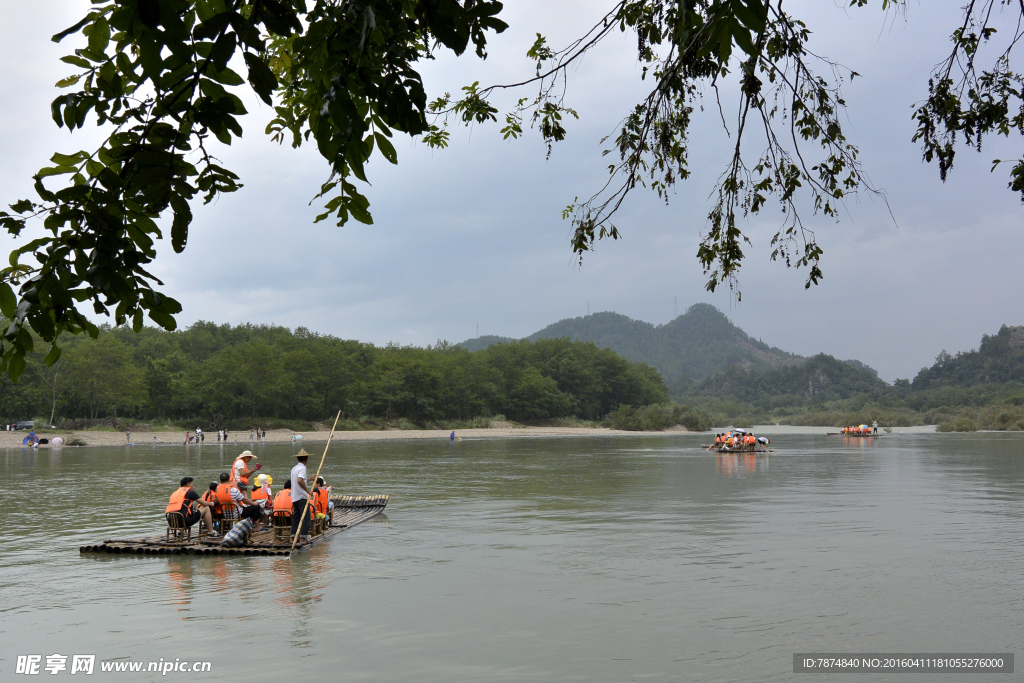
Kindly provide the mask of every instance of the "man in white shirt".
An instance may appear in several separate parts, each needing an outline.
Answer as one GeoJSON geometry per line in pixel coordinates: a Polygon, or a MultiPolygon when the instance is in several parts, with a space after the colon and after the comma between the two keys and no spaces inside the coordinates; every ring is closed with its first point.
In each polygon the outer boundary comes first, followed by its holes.
{"type": "Polygon", "coordinates": [[[308,540],[310,517],[307,508],[307,501],[310,491],[307,485],[307,463],[309,454],[303,449],[295,456],[298,461],[291,471],[291,496],[293,509],[292,518],[291,535],[294,537],[301,521],[301,536],[304,541],[308,540]]]}

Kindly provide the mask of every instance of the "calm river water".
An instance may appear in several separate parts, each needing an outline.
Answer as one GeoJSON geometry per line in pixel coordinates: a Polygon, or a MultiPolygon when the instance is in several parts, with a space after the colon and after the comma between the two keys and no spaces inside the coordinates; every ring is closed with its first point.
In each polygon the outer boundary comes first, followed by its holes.
{"type": "MultiPolygon", "coordinates": [[[[182,474],[196,476],[197,489],[228,467],[239,447],[146,447],[0,451],[0,680],[31,680],[14,674],[16,655],[85,654],[100,660],[209,660],[210,674],[107,674],[105,678],[138,680],[371,681],[749,681],[844,678],[792,674],[793,652],[1015,652],[1024,632],[1024,548],[1024,437],[1013,434],[893,434],[851,443],[819,435],[778,435],[771,456],[722,456],[699,451],[702,435],[351,443],[333,446],[324,472],[337,493],[392,495],[387,513],[295,558],[233,558],[79,556],[80,545],[162,531],[162,509],[182,474]]],[[[279,487],[293,463],[291,444],[260,446],[258,456],[279,487]]],[[[1006,680],[1014,676],[973,675],[970,681],[1006,680]]],[[[862,676],[858,680],[901,680],[901,676],[862,676]]]]}

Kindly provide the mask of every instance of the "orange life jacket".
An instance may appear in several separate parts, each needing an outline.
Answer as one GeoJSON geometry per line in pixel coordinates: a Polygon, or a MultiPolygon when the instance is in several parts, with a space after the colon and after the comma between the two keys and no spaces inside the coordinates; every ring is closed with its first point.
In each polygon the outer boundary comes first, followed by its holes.
{"type": "Polygon", "coordinates": [[[254,502],[260,500],[270,500],[270,497],[263,485],[255,489],[250,497],[254,502]]]}
{"type": "Polygon", "coordinates": [[[273,502],[273,512],[286,511],[290,514],[293,508],[290,489],[282,489],[276,496],[273,502]]]}
{"type": "Polygon", "coordinates": [[[329,507],[329,494],[326,488],[322,487],[315,493],[312,503],[315,507],[317,513],[327,514],[329,507]]]}
{"type": "Polygon", "coordinates": [[[240,478],[236,478],[237,468],[238,464],[241,462],[243,470],[248,470],[244,462],[241,458],[237,458],[234,462],[231,469],[230,476],[230,483],[235,483],[240,482],[248,484],[248,476],[243,476],[240,478]]]}
{"type": "Polygon", "coordinates": [[[214,491],[208,490],[202,495],[202,500],[203,500],[209,503],[216,503],[216,495],[214,491]]]}
{"type": "Polygon", "coordinates": [[[234,506],[235,504],[230,494],[231,483],[222,483],[217,486],[216,493],[217,504],[214,509],[215,513],[222,514],[225,506],[234,506]]]}
{"type": "Polygon", "coordinates": [[[191,500],[186,500],[185,496],[189,488],[187,487],[181,487],[170,496],[169,503],[166,509],[165,513],[180,512],[187,516],[193,513],[193,504],[191,500]]]}

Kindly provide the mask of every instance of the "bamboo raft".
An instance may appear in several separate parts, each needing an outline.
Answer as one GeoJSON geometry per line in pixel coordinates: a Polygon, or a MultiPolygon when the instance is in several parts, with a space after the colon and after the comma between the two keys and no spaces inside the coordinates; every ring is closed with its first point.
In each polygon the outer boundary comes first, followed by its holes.
{"type": "Polygon", "coordinates": [[[880,433],[847,433],[845,434],[841,432],[829,432],[825,435],[838,435],[846,437],[860,438],[869,437],[875,436],[876,437],[880,435],[880,433]]]}
{"type": "Polygon", "coordinates": [[[774,452],[773,450],[761,445],[755,448],[747,448],[743,447],[737,448],[732,448],[725,446],[717,447],[713,444],[702,445],[702,448],[707,451],[714,451],[720,453],[755,453],[774,452]]]}
{"type": "MultiPolygon", "coordinates": [[[[292,552],[290,539],[286,542],[274,542],[273,529],[265,525],[261,530],[250,535],[248,544],[234,548],[220,547],[220,539],[200,541],[197,536],[183,542],[169,540],[163,535],[133,539],[107,540],[98,545],[80,546],[80,553],[96,553],[150,555],[203,555],[289,556],[292,552]]],[[[332,522],[321,535],[311,535],[308,542],[299,541],[295,548],[296,553],[327,540],[347,529],[373,518],[384,511],[389,499],[388,495],[375,496],[335,496],[330,499],[335,504],[332,522]]]]}

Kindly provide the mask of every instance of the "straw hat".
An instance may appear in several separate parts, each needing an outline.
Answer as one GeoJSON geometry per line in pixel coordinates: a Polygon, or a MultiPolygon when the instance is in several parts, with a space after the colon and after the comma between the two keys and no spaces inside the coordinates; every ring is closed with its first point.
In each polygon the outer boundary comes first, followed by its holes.
{"type": "Polygon", "coordinates": [[[262,485],[272,485],[273,481],[269,475],[261,473],[257,478],[257,481],[262,485]]]}
{"type": "Polygon", "coordinates": [[[311,454],[307,453],[304,449],[304,448],[294,455],[294,457],[298,458],[303,457],[311,457],[311,454]]]}
{"type": "Polygon", "coordinates": [[[250,457],[254,459],[258,459],[258,457],[248,450],[245,450],[240,454],[236,457],[241,458],[250,457]]]}

